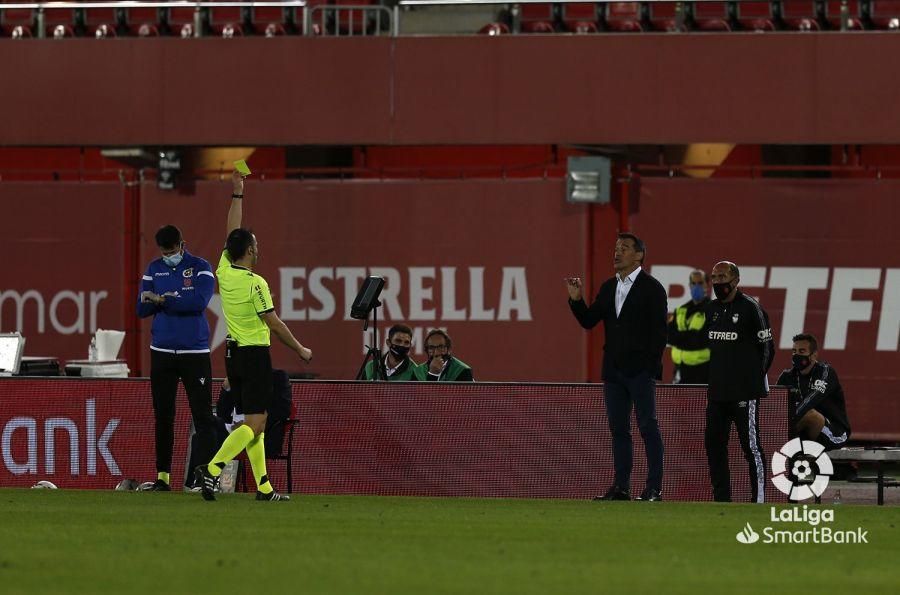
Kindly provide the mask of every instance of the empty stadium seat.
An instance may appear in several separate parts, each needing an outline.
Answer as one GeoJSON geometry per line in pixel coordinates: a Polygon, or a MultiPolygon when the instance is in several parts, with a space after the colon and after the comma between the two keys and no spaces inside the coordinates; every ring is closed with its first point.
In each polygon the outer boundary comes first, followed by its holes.
{"type": "Polygon", "coordinates": [[[287,9],[280,7],[252,7],[250,13],[250,25],[255,33],[267,37],[273,37],[286,34],[297,22],[295,19],[296,12],[292,6],[287,9]]]}
{"type": "Polygon", "coordinates": [[[735,18],[741,29],[755,31],[772,31],[776,29],[775,24],[775,18],[772,7],[771,2],[751,1],[735,2],[735,18]]]}
{"type": "Polygon", "coordinates": [[[895,30],[900,29],[900,0],[872,0],[869,4],[869,17],[870,21],[875,28],[895,30]]]}
{"type": "Polygon", "coordinates": [[[227,38],[231,38],[237,36],[243,36],[245,24],[244,23],[244,9],[240,6],[210,6],[208,9],[208,18],[210,30],[212,34],[227,38]]]}
{"type": "Polygon", "coordinates": [[[665,31],[669,32],[686,31],[684,12],[684,3],[680,2],[654,2],[649,4],[648,17],[649,22],[652,29],[658,31],[665,31]]]}
{"type": "Polygon", "coordinates": [[[799,31],[817,31],[821,29],[821,16],[818,12],[818,3],[812,0],[784,0],[781,4],[781,21],[786,28],[799,31]]]}
{"type": "Polygon", "coordinates": [[[511,33],[509,27],[504,23],[495,22],[486,25],[481,28],[478,32],[480,34],[491,36],[503,35],[511,33]]]}
{"type": "Polygon", "coordinates": [[[44,29],[46,37],[50,38],[59,39],[74,37],[76,33],[75,29],[77,25],[76,9],[66,8],[62,9],[44,9],[44,29]]]}
{"type": "Polygon", "coordinates": [[[37,11],[33,9],[17,8],[13,9],[7,8],[2,8],[2,4],[0,4],[0,31],[3,37],[18,39],[32,37],[35,31],[37,11]]]}
{"type": "Polygon", "coordinates": [[[564,28],[569,32],[578,33],[593,33],[598,31],[597,23],[599,15],[597,5],[593,3],[573,3],[562,5],[562,20],[564,28]]]}
{"type": "Polygon", "coordinates": [[[729,2],[721,2],[694,2],[690,3],[690,8],[692,27],[697,30],[702,31],[732,31],[731,18],[731,13],[729,7],[729,2]]]}
{"type": "Polygon", "coordinates": [[[825,3],[825,19],[831,29],[841,30],[842,26],[842,5],[846,5],[847,15],[847,30],[860,30],[864,28],[862,9],[862,3],[857,0],[850,0],[845,2],[832,0],[825,3]]]}
{"type": "MultiPolygon", "coordinates": [[[[192,5],[185,7],[171,7],[167,9],[167,16],[166,21],[168,26],[169,34],[175,36],[179,36],[182,38],[189,38],[195,36],[195,9],[192,5]]],[[[201,17],[201,34],[203,33],[202,28],[202,23],[203,19],[201,17]]]]}
{"type": "Polygon", "coordinates": [[[149,7],[147,8],[127,8],[123,9],[124,27],[129,34],[144,37],[159,36],[162,21],[159,9],[149,7]]]}
{"type": "Polygon", "coordinates": [[[605,9],[604,22],[607,29],[611,31],[622,32],[627,32],[644,31],[643,21],[643,14],[641,2],[610,2],[603,5],[605,9]]]}
{"type": "Polygon", "coordinates": [[[549,3],[545,4],[520,4],[520,15],[521,31],[525,33],[551,33],[555,31],[554,23],[555,19],[553,5],[549,3]]]}
{"type": "Polygon", "coordinates": [[[99,39],[117,36],[119,26],[117,12],[115,8],[85,8],[83,12],[83,19],[86,34],[99,39]]]}

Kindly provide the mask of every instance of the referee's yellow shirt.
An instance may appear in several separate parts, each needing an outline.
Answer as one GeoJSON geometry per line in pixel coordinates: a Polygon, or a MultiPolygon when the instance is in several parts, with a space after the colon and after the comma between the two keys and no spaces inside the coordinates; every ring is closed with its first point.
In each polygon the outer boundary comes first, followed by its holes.
{"type": "Polygon", "coordinates": [[[270,330],[260,316],[268,312],[274,311],[274,305],[268,285],[264,278],[243,267],[233,265],[228,255],[227,251],[223,251],[216,269],[223,313],[229,333],[239,346],[270,346],[270,330]]]}

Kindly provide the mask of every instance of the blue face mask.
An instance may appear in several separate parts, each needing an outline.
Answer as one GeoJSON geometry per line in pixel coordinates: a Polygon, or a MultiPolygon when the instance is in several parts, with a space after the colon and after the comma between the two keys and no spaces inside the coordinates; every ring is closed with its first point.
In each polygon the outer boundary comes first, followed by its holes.
{"type": "Polygon", "coordinates": [[[706,293],[705,289],[703,285],[691,285],[690,289],[692,300],[699,302],[706,297],[706,293]]]}
{"type": "Polygon", "coordinates": [[[183,254],[180,252],[170,256],[163,256],[162,258],[165,265],[173,268],[182,262],[183,258],[183,254]]]}

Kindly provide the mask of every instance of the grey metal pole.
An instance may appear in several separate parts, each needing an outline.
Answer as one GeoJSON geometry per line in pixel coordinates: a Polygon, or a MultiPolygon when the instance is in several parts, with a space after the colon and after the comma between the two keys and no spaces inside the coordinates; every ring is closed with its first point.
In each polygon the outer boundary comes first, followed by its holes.
{"type": "Polygon", "coordinates": [[[45,21],[44,8],[40,7],[37,14],[37,37],[42,39],[46,37],[45,28],[45,21]]]}
{"type": "Polygon", "coordinates": [[[195,7],[193,22],[194,28],[193,37],[198,38],[202,36],[201,27],[202,23],[201,12],[201,6],[198,2],[195,7]]]}

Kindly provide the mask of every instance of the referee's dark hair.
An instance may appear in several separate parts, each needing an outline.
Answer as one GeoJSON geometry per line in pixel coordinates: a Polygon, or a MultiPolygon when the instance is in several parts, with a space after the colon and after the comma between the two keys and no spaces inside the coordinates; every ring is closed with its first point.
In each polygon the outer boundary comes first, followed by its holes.
{"type": "Polygon", "coordinates": [[[444,330],[440,329],[433,329],[425,337],[424,341],[427,347],[427,340],[433,336],[438,335],[444,338],[446,342],[448,350],[452,348],[452,341],[450,337],[444,330]]]}
{"type": "Polygon", "coordinates": [[[179,246],[183,240],[180,230],[176,226],[168,224],[161,227],[155,234],[155,239],[157,246],[163,249],[171,249],[179,246]]]}
{"type": "Polygon", "coordinates": [[[810,353],[817,353],[818,349],[818,343],[817,339],[814,335],[806,333],[802,333],[796,335],[791,338],[793,342],[803,341],[807,341],[810,346],[810,353]]]}
{"type": "Polygon", "coordinates": [[[644,242],[639,238],[635,235],[631,233],[624,232],[617,235],[617,239],[631,239],[633,242],[635,251],[640,252],[644,254],[641,258],[641,263],[642,265],[646,256],[646,247],[644,242]]]}
{"type": "Polygon", "coordinates": [[[228,236],[226,242],[226,249],[232,262],[234,262],[242,258],[246,255],[249,248],[253,243],[253,235],[252,231],[244,228],[235,228],[228,236]]]}
{"type": "Polygon", "coordinates": [[[408,334],[411,338],[413,333],[411,328],[409,326],[401,324],[396,324],[389,329],[388,334],[388,340],[390,340],[395,334],[399,333],[403,333],[408,334]]]}

